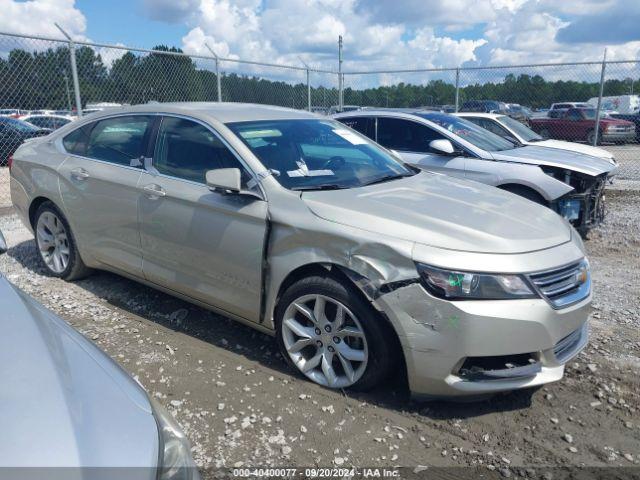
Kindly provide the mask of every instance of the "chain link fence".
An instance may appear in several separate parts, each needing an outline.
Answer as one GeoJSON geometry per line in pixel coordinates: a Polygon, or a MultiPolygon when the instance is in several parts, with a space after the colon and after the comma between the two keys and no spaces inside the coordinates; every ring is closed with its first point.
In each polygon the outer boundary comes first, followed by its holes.
{"type": "Polygon", "coordinates": [[[217,101],[263,103],[330,114],[340,110],[370,107],[399,108],[426,108],[446,111],[497,113],[512,117],[530,128],[528,140],[535,142],[542,138],[579,142],[585,145],[597,145],[613,153],[620,164],[619,178],[640,180],[640,127],[638,97],[634,92],[640,93],[640,62],[603,62],[492,67],[478,67],[351,72],[338,72],[299,65],[280,65],[221,58],[211,55],[187,55],[176,49],[163,47],[151,50],[0,33],[0,164],[4,163],[21,142],[30,136],[43,134],[47,130],[27,128],[10,118],[25,118],[38,127],[57,128],[68,117],[115,104],[180,101],[217,101]]]}
{"type": "Polygon", "coordinates": [[[502,136],[513,138],[513,130],[505,128],[499,121],[472,117],[479,113],[493,113],[510,117],[528,127],[518,132],[518,142],[536,144],[545,139],[576,142],[585,146],[596,146],[612,153],[620,165],[618,178],[640,180],[640,96],[640,61],[618,61],[490,67],[478,67],[368,72],[345,72],[344,93],[345,108],[367,107],[432,109],[450,113],[459,112],[481,126],[502,136]]]}

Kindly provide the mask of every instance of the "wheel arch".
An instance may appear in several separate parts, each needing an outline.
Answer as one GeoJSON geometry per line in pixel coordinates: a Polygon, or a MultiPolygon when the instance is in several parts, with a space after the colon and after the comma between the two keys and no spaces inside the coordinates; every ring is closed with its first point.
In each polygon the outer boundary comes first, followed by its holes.
{"type": "Polygon", "coordinates": [[[28,213],[28,218],[31,226],[35,231],[35,215],[39,207],[46,202],[50,202],[54,205],[60,210],[60,208],[54,201],[47,197],[43,196],[36,196],[31,202],[29,206],[28,213]]]}
{"type": "Polygon", "coordinates": [[[289,272],[278,288],[272,311],[268,313],[268,318],[275,319],[275,312],[278,306],[280,299],[285,291],[292,285],[298,281],[311,276],[329,276],[352,287],[377,313],[378,317],[389,331],[393,349],[396,353],[399,362],[403,372],[406,374],[406,362],[403,349],[398,334],[392,322],[383,311],[376,307],[373,301],[375,297],[376,292],[370,285],[368,279],[350,268],[335,263],[327,262],[314,262],[301,265],[289,272]]]}
{"type": "Polygon", "coordinates": [[[545,205],[549,205],[549,200],[545,196],[543,192],[533,186],[519,183],[512,182],[508,182],[497,186],[497,188],[516,194],[519,194],[517,190],[529,192],[534,196],[539,199],[541,204],[545,205]]]}

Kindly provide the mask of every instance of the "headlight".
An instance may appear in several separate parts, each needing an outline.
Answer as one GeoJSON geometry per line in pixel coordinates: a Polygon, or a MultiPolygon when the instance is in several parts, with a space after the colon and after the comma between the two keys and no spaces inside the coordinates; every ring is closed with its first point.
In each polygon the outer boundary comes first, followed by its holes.
{"type": "Polygon", "coordinates": [[[511,299],[534,298],[538,297],[526,281],[521,275],[508,275],[477,273],[447,270],[422,264],[416,264],[420,275],[422,285],[434,296],[450,300],[479,299],[511,299]]]}
{"type": "Polygon", "coordinates": [[[158,480],[200,480],[200,475],[194,462],[191,455],[191,447],[190,443],[176,421],[171,414],[164,409],[158,402],[150,398],[151,403],[157,423],[160,436],[160,459],[158,467],[158,480]]]}

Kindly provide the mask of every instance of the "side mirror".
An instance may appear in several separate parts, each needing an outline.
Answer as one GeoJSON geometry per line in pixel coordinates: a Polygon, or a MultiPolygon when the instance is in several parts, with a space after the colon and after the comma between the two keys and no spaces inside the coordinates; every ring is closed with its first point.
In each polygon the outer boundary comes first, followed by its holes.
{"type": "Polygon", "coordinates": [[[205,175],[207,186],[212,190],[221,190],[228,193],[240,193],[241,189],[241,171],[237,168],[224,168],[222,169],[208,170],[205,175]]]}
{"type": "Polygon", "coordinates": [[[8,249],[6,241],[1,231],[0,232],[0,254],[2,254],[6,253],[8,249]]]}
{"type": "Polygon", "coordinates": [[[429,144],[429,148],[434,151],[440,153],[447,155],[451,155],[457,152],[456,151],[453,146],[451,142],[447,139],[438,139],[436,140],[432,140],[429,144]]]}

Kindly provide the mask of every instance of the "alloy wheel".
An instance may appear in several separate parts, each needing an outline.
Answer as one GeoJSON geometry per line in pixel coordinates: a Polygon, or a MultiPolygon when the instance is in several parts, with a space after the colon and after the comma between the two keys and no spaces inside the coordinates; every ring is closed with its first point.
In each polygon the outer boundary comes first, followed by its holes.
{"type": "Polygon", "coordinates": [[[39,216],[36,228],[36,235],[37,245],[43,260],[49,269],[55,273],[60,274],[65,271],[69,263],[70,255],[70,249],[68,235],[66,230],[61,220],[53,212],[45,211],[39,216]]]}
{"type": "Polygon", "coordinates": [[[288,306],[282,319],[282,338],[289,357],[299,370],[314,382],[332,388],[346,388],[356,383],[365,372],[368,360],[368,347],[366,337],[360,321],[344,304],[332,298],[317,294],[301,296],[288,306]]]}

